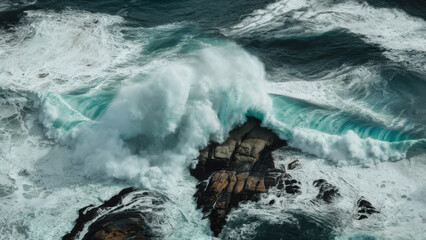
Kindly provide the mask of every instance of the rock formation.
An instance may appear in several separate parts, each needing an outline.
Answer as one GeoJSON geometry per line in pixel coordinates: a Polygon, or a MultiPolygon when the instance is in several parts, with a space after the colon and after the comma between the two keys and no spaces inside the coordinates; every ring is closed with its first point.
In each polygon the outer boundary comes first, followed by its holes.
{"type": "Polygon", "coordinates": [[[291,170],[297,169],[301,167],[300,161],[299,160],[296,160],[292,161],[292,162],[288,164],[288,169],[291,170]]]}
{"type": "Polygon", "coordinates": [[[341,196],[337,187],[327,182],[326,180],[322,179],[318,179],[313,182],[313,185],[318,188],[319,188],[319,192],[317,196],[316,197],[317,199],[322,200],[327,203],[331,203],[332,202],[337,198],[341,196]]]}
{"type": "Polygon", "coordinates": [[[216,236],[220,233],[226,221],[226,217],[232,208],[237,206],[240,201],[258,199],[260,193],[267,193],[269,187],[276,186],[283,188],[290,193],[296,193],[300,192],[297,182],[282,170],[275,168],[273,158],[271,152],[276,149],[286,145],[286,142],[278,137],[274,132],[260,126],[260,121],[250,117],[245,124],[231,131],[227,140],[223,144],[212,143],[200,152],[197,165],[190,173],[200,181],[197,187],[198,190],[195,195],[197,202],[197,207],[201,209],[210,220],[212,230],[216,236]]]}
{"type": "Polygon", "coordinates": [[[367,218],[368,218],[368,216],[374,213],[380,213],[380,212],[376,210],[376,208],[372,206],[372,204],[363,197],[361,197],[357,202],[358,211],[357,212],[357,219],[360,220],[367,218]]]}
{"type": "MultiPolygon", "coordinates": [[[[247,122],[231,131],[227,140],[221,144],[212,143],[200,151],[196,167],[191,170],[191,175],[200,180],[195,195],[197,208],[201,208],[205,218],[209,218],[211,229],[216,237],[218,236],[225,224],[227,214],[242,201],[257,201],[262,193],[267,193],[271,187],[276,187],[278,198],[284,194],[301,194],[301,183],[295,179],[286,171],[284,165],[279,169],[275,167],[272,151],[286,145],[286,141],[282,140],[273,132],[261,126],[259,120],[249,117],[247,122]]],[[[113,240],[126,239],[143,240],[158,237],[146,223],[149,218],[161,211],[162,200],[154,196],[154,192],[140,191],[131,188],[126,188],[98,207],[91,205],[80,210],[78,218],[72,231],[64,236],[64,240],[76,239],[87,226],[87,233],[83,236],[82,240],[113,240]],[[143,206],[136,202],[149,198],[149,206],[143,206]]],[[[330,204],[342,196],[337,187],[322,179],[318,179],[312,183],[319,191],[314,202],[330,204]]],[[[362,198],[357,201],[357,220],[364,219],[374,213],[379,213],[368,200],[362,198]]],[[[287,165],[287,169],[291,171],[301,168],[300,160],[294,160],[287,165]]],[[[270,200],[269,205],[275,204],[275,200],[270,200]]]]}
{"type": "Polygon", "coordinates": [[[150,239],[153,235],[149,227],[145,222],[145,215],[143,210],[135,202],[140,201],[141,199],[149,197],[149,193],[145,191],[137,191],[132,188],[125,188],[121,192],[97,207],[93,207],[93,205],[88,206],[79,210],[79,216],[73,229],[63,237],[63,240],[72,240],[77,238],[87,224],[92,223],[88,227],[87,233],[83,236],[82,240],[117,240],[126,239],[143,240],[150,239]],[[129,197],[128,201],[124,202],[123,199],[129,197]]]}

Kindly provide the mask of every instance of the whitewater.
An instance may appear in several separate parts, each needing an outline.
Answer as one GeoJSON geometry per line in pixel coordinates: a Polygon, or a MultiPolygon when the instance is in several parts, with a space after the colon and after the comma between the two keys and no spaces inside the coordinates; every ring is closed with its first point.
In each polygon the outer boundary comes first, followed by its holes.
{"type": "Polygon", "coordinates": [[[0,239],[59,239],[71,229],[80,209],[91,204],[99,205],[125,187],[134,186],[158,194],[165,201],[160,208],[147,201],[138,204],[155,209],[149,224],[163,239],[215,239],[203,214],[196,207],[193,196],[197,182],[189,173],[188,168],[194,165],[200,150],[212,141],[224,142],[233,128],[254,117],[289,143],[288,147],[274,151],[274,156],[281,167],[297,158],[303,167],[291,174],[302,182],[301,196],[280,197],[274,189],[256,202],[247,202],[231,212],[220,239],[280,239],[282,229],[295,229],[312,233],[308,239],[323,235],[323,239],[424,239],[426,234],[426,17],[394,5],[379,7],[367,1],[257,1],[226,3],[206,3],[214,10],[198,9],[196,3],[141,3],[133,1],[102,3],[86,1],[53,3],[40,1],[5,1],[0,7],[0,239]],[[311,203],[317,192],[311,182],[324,177],[339,188],[343,200],[327,206],[311,203]],[[361,222],[355,219],[355,202],[362,196],[368,198],[381,212],[361,222]],[[169,7],[173,9],[166,18],[160,13],[169,7]],[[228,18],[220,20],[216,13],[220,12],[228,18]],[[268,204],[273,199],[277,204],[268,204]]]}

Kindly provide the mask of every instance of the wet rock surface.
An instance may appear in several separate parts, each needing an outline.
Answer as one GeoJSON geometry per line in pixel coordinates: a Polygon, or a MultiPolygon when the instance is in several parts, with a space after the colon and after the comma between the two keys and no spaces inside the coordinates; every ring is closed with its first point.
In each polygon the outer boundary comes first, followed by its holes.
{"type": "Polygon", "coordinates": [[[292,178],[293,177],[289,174],[287,172],[283,177],[282,181],[284,182],[284,188],[287,193],[292,194],[300,194],[301,192],[300,186],[301,184],[300,182],[292,178]]]}
{"type": "Polygon", "coordinates": [[[81,239],[86,240],[117,240],[126,239],[145,240],[154,237],[155,235],[146,223],[145,219],[151,217],[146,215],[146,211],[137,203],[144,200],[148,200],[157,205],[161,203],[161,201],[153,197],[146,191],[139,191],[133,188],[127,188],[103,203],[102,205],[95,207],[92,205],[86,207],[79,210],[79,216],[76,221],[74,228],[70,232],[63,236],[63,240],[81,239]],[[80,235],[85,227],[87,227],[87,231],[82,237],[80,235]]]}
{"type": "Polygon", "coordinates": [[[313,182],[313,185],[318,188],[319,188],[319,192],[317,196],[316,195],[316,199],[321,200],[322,200],[327,203],[331,203],[341,196],[337,187],[327,182],[326,180],[322,179],[318,179],[313,182]]]}
{"type": "Polygon", "coordinates": [[[295,160],[293,161],[290,163],[289,163],[287,168],[288,170],[292,170],[296,169],[301,168],[301,164],[299,160],[295,160]]]}
{"type": "MultiPolygon", "coordinates": [[[[212,143],[200,152],[197,166],[190,173],[200,181],[197,187],[197,191],[195,195],[197,202],[197,207],[202,209],[205,216],[209,218],[212,230],[216,236],[220,233],[226,222],[226,217],[232,208],[237,207],[239,202],[249,200],[258,200],[260,193],[267,193],[270,187],[277,186],[280,182],[284,188],[283,178],[285,174],[283,170],[275,168],[274,161],[271,152],[276,149],[286,145],[285,141],[280,139],[276,134],[269,130],[260,126],[260,121],[250,117],[245,124],[231,131],[227,140],[223,144],[212,143]]],[[[297,192],[296,187],[290,183],[284,186],[293,192],[297,192]]]]}
{"type": "Polygon", "coordinates": [[[368,216],[369,216],[374,213],[380,213],[380,211],[376,210],[376,208],[368,201],[363,197],[361,197],[357,202],[358,211],[357,212],[357,219],[360,220],[368,218],[368,216]]]}
{"type": "MultiPolygon", "coordinates": [[[[226,218],[229,212],[241,202],[246,201],[256,201],[260,199],[260,194],[268,192],[272,186],[277,197],[288,196],[296,196],[301,193],[301,183],[290,174],[301,175],[296,173],[302,166],[299,160],[292,160],[287,165],[287,172],[284,165],[275,166],[272,151],[287,145],[285,141],[279,138],[274,132],[261,126],[261,122],[253,118],[248,118],[247,122],[231,131],[227,140],[221,144],[212,143],[200,151],[196,167],[190,170],[192,175],[199,180],[195,196],[197,208],[202,210],[204,217],[209,219],[211,229],[217,237],[226,223],[226,218]]],[[[91,205],[79,210],[79,216],[73,229],[63,237],[64,240],[77,239],[87,240],[91,239],[98,240],[109,239],[113,240],[126,239],[144,240],[161,237],[155,230],[146,223],[157,212],[161,212],[161,204],[163,200],[149,192],[130,188],[126,188],[98,207],[91,205]],[[146,205],[140,203],[142,202],[150,202],[146,205]],[[84,236],[79,236],[84,232],[84,236]]],[[[331,204],[341,197],[338,188],[324,179],[318,179],[313,182],[313,186],[319,189],[314,201],[317,204],[331,204]]],[[[368,218],[372,213],[379,213],[371,203],[362,197],[357,202],[357,220],[368,218]]],[[[269,200],[268,205],[274,205],[276,200],[269,200]]]]}

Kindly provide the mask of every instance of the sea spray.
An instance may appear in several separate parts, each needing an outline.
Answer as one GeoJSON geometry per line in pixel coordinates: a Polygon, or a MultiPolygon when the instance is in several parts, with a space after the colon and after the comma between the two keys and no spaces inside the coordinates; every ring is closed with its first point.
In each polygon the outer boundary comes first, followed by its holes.
{"type": "MultiPolygon", "coordinates": [[[[185,171],[191,160],[197,156],[199,149],[207,145],[210,140],[223,141],[232,127],[244,122],[246,113],[250,112],[267,114],[271,110],[272,103],[264,88],[265,76],[263,65],[255,58],[234,44],[227,44],[221,47],[211,47],[193,53],[181,60],[172,61],[159,69],[146,79],[134,79],[120,89],[104,114],[94,122],[90,121],[71,130],[73,140],[69,144],[73,147],[76,160],[84,164],[89,174],[107,176],[139,182],[146,187],[165,187],[169,185],[170,179],[185,175],[185,171]]],[[[74,111],[68,111],[71,121],[76,121],[72,117],[74,111]]],[[[46,111],[45,120],[53,117],[46,111]]],[[[46,128],[53,128],[50,124],[46,128]]],[[[46,108],[52,107],[49,103],[46,108]]]]}
{"type": "Polygon", "coordinates": [[[314,1],[282,0],[270,4],[263,9],[259,9],[251,13],[239,23],[223,31],[227,36],[241,36],[280,37],[287,34],[303,34],[307,32],[313,33],[324,32],[336,29],[346,29],[363,37],[366,41],[381,45],[386,49],[386,56],[391,59],[405,64],[411,68],[421,71],[426,70],[425,66],[424,52],[426,51],[425,24],[423,19],[411,16],[399,9],[387,8],[377,8],[358,1],[347,1],[343,2],[327,1],[314,1]],[[297,19],[297,24],[293,24],[293,19],[297,19]]]}
{"type": "Polygon", "coordinates": [[[123,28],[121,25],[124,21],[121,17],[98,13],[91,13],[86,11],[68,10],[60,12],[38,10],[40,11],[26,11],[19,24],[15,26],[9,31],[0,28],[0,76],[3,80],[1,84],[28,88],[32,90],[62,92],[85,87],[90,87],[109,84],[107,80],[111,79],[125,72],[121,64],[135,58],[140,50],[140,45],[125,39],[122,32],[123,28]],[[8,44],[11,40],[14,44],[8,44]]]}
{"type": "Polygon", "coordinates": [[[0,4],[0,86],[7,94],[1,95],[0,162],[0,234],[9,239],[57,239],[71,229],[79,209],[90,204],[98,205],[129,185],[154,188],[167,199],[158,225],[166,239],[212,239],[208,224],[196,209],[192,196],[196,184],[186,169],[190,161],[209,140],[222,141],[233,126],[244,121],[246,115],[262,119],[264,125],[288,139],[291,147],[274,152],[277,165],[283,166],[298,158],[302,166],[290,173],[301,185],[302,195],[294,197],[280,196],[273,191],[256,203],[243,204],[229,216],[235,220],[223,237],[246,239],[267,238],[269,234],[289,233],[293,226],[300,232],[332,227],[339,239],[371,237],[391,239],[419,239],[425,235],[424,173],[425,103],[424,58],[424,20],[422,4],[408,3],[401,7],[393,1],[373,1],[387,6],[378,8],[369,1],[261,1],[209,2],[217,11],[195,1],[151,3],[136,1],[48,1],[8,1],[0,4]],[[338,187],[343,199],[331,205],[312,203],[319,191],[311,183],[321,178],[338,187]],[[359,222],[354,216],[354,205],[361,195],[366,197],[381,213],[359,222]],[[303,223],[312,218],[326,221],[307,221],[319,224],[314,227],[303,223]],[[202,49],[206,49],[217,57],[206,57],[202,49]],[[293,213],[303,213],[301,217],[288,218],[293,213]],[[420,14],[412,15],[406,8],[412,8],[420,14]],[[160,99],[164,105],[142,95],[160,99]],[[279,97],[265,97],[265,91],[279,97]],[[269,82],[256,84],[266,78],[269,82]],[[145,125],[153,129],[154,136],[145,125]]]}
{"type": "Polygon", "coordinates": [[[404,158],[412,146],[425,146],[425,139],[413,140],[408,140],[396,142],[389,142],[368,138],[361,138],[354,132],[350,130],[340,135],[335,135],[311,129],[296,127],[292,127],[272,117],[265,122],[266,126],[279,133],[281,137],[289,139],[289,145],[303,151],[331,161],[331,163],[338,165],[363,165],[368,166],[383,161],[396,161],[404,158]]]}

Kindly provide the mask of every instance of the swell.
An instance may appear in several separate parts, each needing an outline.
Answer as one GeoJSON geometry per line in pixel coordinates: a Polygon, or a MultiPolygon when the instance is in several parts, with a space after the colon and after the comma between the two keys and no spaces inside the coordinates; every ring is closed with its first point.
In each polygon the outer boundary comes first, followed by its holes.
{"type": "Polygon", "coordinates": [[[274,116],[290,126],[291,128],[297,127],[313,129],[330,134],[337,135],[342,135],[348,131],[352,131],[362,138],[371,138],[388,142],[395,142],[399,141],[412,140],[416,139],[416,133],[412,131],[412,133],[404,131],[404,129],[391,129],[371,119],[367,119],[362,116],[353,114],[349,112],[342,111],[325,106],[321,106],[301,100],[278,95],[271,95],[274,103],[274,116]]]}
{"type": "Polygon", "coordinates": [[[330,1],[301,1],[283,0],[270,4],[265,8],[254,11],[239,23],[230,28],[222,30],[224,34],[232,38],[251,37],[266,39],[270,39],[292,35],[316,34],[323,33],[335,30],[346,30],[357,35],[365,41],[374,45],[378,44],[385,50],[383,54],[389,59],[417,71],[424,71],[425,64],[423,56],[425,51],[424,36],[424,19],[413,17],[398,9],[394,8],[377,8],[361,2],[353,1],[338,2],[330,1]],[[387,31],[382,31],[382,29],[387,29],[387,31]]]}
{"type": "MultiPolygon", "coordinates": [[[[418,129],[416,124],[408,124],[404,118],[391,119],[396,113],[378,112],[367,105],[359,107],[359,103],[371,103],[377,100],[371,92],[371,83],[361,81],[371,69],[352,72],[354,68],[338,67],[337,73],[325,75],[324,80],[334,78],[341,71],[343,85],[325,81],[317,82],[323,87],[305,88],[311,83],[304,81],[291,83],[269,83],[262,63],[239,47],[224,40],[195,37],[197,25],[176,24],[149,28],[137,28],[138,34],[125,26],[120,26],[122,19],[78,11],[67,11],[62,14],[48,12],[49,20],[44,19],[39,12],[30,12],[28,16],[34,19],[30,29],[38,34],[26,38],[16,46],[9,47],[7,54],[23,60],[20,48],[25,47],[31,52],[44,46],[37,43],[40,36],[54,44],[54,38],[45,36],[50,29],[48,22],[61,20],[62,26],[70,29],[64,37],[78,39],[62,54],[78,56],[76,65],[68,66],[62,81],[49,86],[50,91],[41,91],[43,98],[43,106],[39,119],[46,127],[48,136],[75,148],[77,162],[87,165],[93,175],[106,175],[138,181],[149,175],[161,176],[165,172],[175,172],[168,166],[177,158],[175,165],[185,168],[196,153],[196,149],[205,145],[211,139],[220,141],[233,126],[244,121],[245,116],[253,116],[263,120],[272,129],[282,134],[283,138],[294,139],[293,146],[340,163],[343,158],[352,164],[367,164],[372,162],[401,159],[416,141],[423,138],[423,129],[418,129]],[[110,59],[109,64],[99,63],[82,66],[91,54],[102,54],[110,59]],[[345,78],[353,74],[357,77],[349,82],[356,95],[348,98],[352,93],[345,90],[345,78]],[[118,46],[130,39],[139,43],[125,49],[125,55],[118,46]],[[89,43],[96,37],[107,38],[108,42],[94,46],[89,43]],[[78,32],[82,26],[92,29],[92,34],[78,32]],[[87,67],[91,70],[84,75],[74,75],[87,67]],[[131,74],[122,75],[119,69],[130,69],[131,74]],[[163,41],[173,35],[177,37],[175,41],[163,41]],[[74,21],[75,12],[82,20],[74,21]],[[136,55],[138,51],[144,52],[143,56],[136,55]],[[99,139],[110,139],[106,144],[99,139]],[[146,104],[154,99],[156,104],[146,104]],[[90,51],[81,52],[86,46],[90,51]],[[124,77],[128,79],[118,86],[124,77]],[[90,87],[101,82],[96,88],[90,87]],[[130,169],[126,166],[139,166],[130,169]],[[268,93],[276,94],[268,97],[268,93]],[[372,100],[365,99],[372,96],[372,100]]],[[[55,71],[65,67],[60,64],[63,56],[58,56],[51,69],[44,69],[35,84],[27,85],[36,89],[44,87],[39,83],[51,82],[55,71]]],[[[20,84],[20,69],[11,69],[8,74],[15,76],[20,84]]],[[[19,31],[26,33],[27,25],[21,24],[19,31]]],[[[381,87],[382,82],[380,78],[372,83],[381,87]]],[[[34,72],[41,72],[37,65],[33,65],[34,72]]],[[[153,185],[162,184],[159,177],[153,185]]],[[[151,185],[149,180],[144,184],[151,185]]]]}
{"type": "Polygon", "coordinates": [[[99,95],[63,96],[47,95],[44,102],[43,124],[47,127],[52,126],[51,131],[56,138],[69,142],[68,132],[73,132],[74,138],[68,143],[76,148],[76,158],[88,165],[93,174],[105,174],[124,179],[145,179],[144,184],[155,186],[162,183],[155,180],[151,175],[160,176],[176,173],[176,168],[170,169],[169,165],[185,167],[196,155],[197,149],[204,146],[212,139],[221,142],[232,127],[243,122],[246,116],[252,116],[263,120],[265,125],[279,133],[282,137],[290,140],[290,145],[312,154],[329,159],[336,164],[359,164],[366,165],[383,161],[392,161],[404,158],[409,148],[419,144],[424,147],[424,136],[413,128],[393,127],[370,116],[359,115],[332,105],[320,105],[306,101],[281,95],[268,95],[265,85],[263,65],[238,47],[227,43],[222,46],[217,46],[195,51],[182,60],[172,60],[146,78],[136,78],[120,89],[114,97],[99,91],[99,95]],[[111,139],[106,144],[99,139],[111,139]],[[137,166],[140,171],[126,166],[137,166]],[[146,104],[155,98],[155,104],[146,104]],[[98,150],[92,154],[93,148],[98,150]]]}
{"type": "MultiPolygon", "coordinates": [[[[274,74],[278,74],[286,71],[309,80],[314,80],[326,72],[337,71],[342,67],[347,66],[377,65],[386,63],[386,57],[383,56],[384,49],[379,45],[366,42],[358,35],[343,29],[334,29],[322,33],[298,32],[279,33],[280,30],[273,29],[267,32],[266,36],[262,35],[254,37],[252,36],[237,36],[236,40],[246,48],[261,58],[265,65],[266,69],[274,74]]],[[[286,27],[293,25],[300,26],[299,22],[296,21],[291,23],[287,23],[286,27]]],[[[277,78],[276,81],[282,81],[277,78]]]]}

